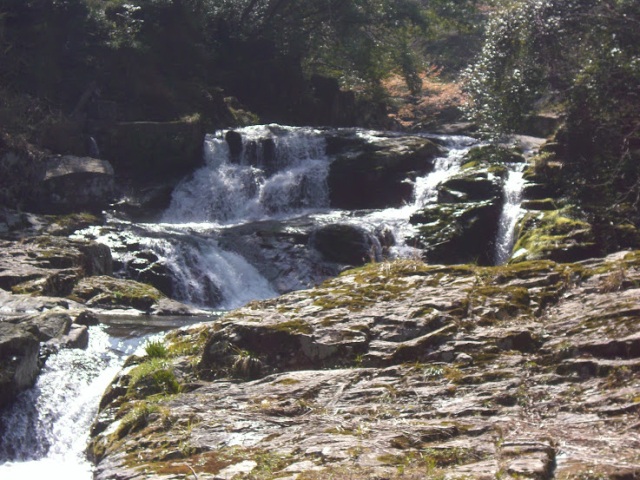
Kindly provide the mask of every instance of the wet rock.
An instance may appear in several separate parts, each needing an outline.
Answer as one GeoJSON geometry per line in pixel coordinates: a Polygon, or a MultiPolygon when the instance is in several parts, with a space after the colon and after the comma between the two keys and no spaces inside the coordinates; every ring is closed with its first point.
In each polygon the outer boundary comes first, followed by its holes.
{"type": "Polygon", "coordinates": [[[126,308],[128,307],[143,311],[148,311],[164,297],[160,291],[149,285],[144,284],[132,280],[118,279],[112,277],[102,276],[95,276],[82,279],[74,288],[71,295],[85,302],[87,306],[92,306],[104,308],[126,308]]]}
{"type": "Polygon", "coordinates": [[[513,262],[517,262],[535,259],[549,259],[560,262],[575,262],[600,255],[600,248],[597,242],[591,225],[580,217],[579,212],[573,212],[569,209],[538,212],[531,212],[526,214],[520,222],[518,228],[518,233],[511,260],[513,262]]]}
{"type": "Polygon", "coordinates": [[[322,254],[327,260],[341,264],[356,266],[363,265],[368,262],[375,261],[380,261],[382,257],[381,247],[379,241],[365,230],[360,227],[344,224],[331,224],[319,228],[312,233],[310,240],[310,244],[322,254]]]}
{"type": "Polygon", "coordinates": [[[22,320],[21,324],[31,332],[39,341],[44,342],[48,341],[52,339],[61,337],[69,333],[72,322],[72,318],[66,313],[54,310],[22,320]]]}
{"type": "Polygon", "coordinates": [[[0,321],[0,408],[4,407],[13,401],[18,393],[32,386],[36,379],[39,371],[38,355],[39,351],[39,343],[36,337],[26,329],[20,326],[0,321]]]}
{"type": "Polygon", "coordinates": [[[472,171],[466,171],[449,179],[438,186],[438,203],[459,203],[489,200],[500,200],[502,195],[502,178],[486,171],[481,169],[475,169],[472,171]]]}
{"type": "Polygon", "coordinates": [[[149,250],[143,250],[134,252],[134,258],[128,262],[125,267],[128,277],[143,283],[150,284],[166,295],[170,297],[173,293],[173,282],[170,270],[160,260],[156,254],[149,250]]]}
{"type": "Polygon", "coordinates": [[[429,205],[411,217],[410,222],[417,226],[418,234],[414,241],[425,251],[425,255],[430,263],[459,264],[475,261],[481,264],[492,264],[495,248],[493,243],[496,236],[501,207],[500,203],[496,201],[483,201],[472,203],[450,203],[429,205]]]}
{"type": "Polygon", "coordinates": [[[242,135],[234,130],[228,130],[225,135],[225,139],[229,147],[230,155],[231,153],[232,158],[237,159],[242,152],[243,148],[242,135]]]}
{"type": "Polygon", "coordinates": [[[314,248],[309,248],[310,237],[317,226],[313,218],[306,217],[287,220],[255,222],[245,225],[225,229],[218,239],[220,247],[238,253],[260,272],[278,292],[283,293],[311,287],[339,273],[342,266],[327,260],[314,248]]]}
{"type": "Polygon", "coordinates": [[[413,189],[408,181],[420,174],[425,174],[433,168],[433,159],[442,152],[440,148],[429,140],[419,137],[388,137],[371,135],[338,141],[329,139],[330,150],[342,150],[338,145],[349,148],[348,152],[340,153],[331,164],[328,179],[331,207],[351,210],[395,207],[411,200],[413,189]]]}
{"type": "Polygon", "coordinates": [[[88,275],[107,274],[112,273],[112,260],[109,248],[96,242],[70,240],[65,238],[50,236],[37,236],[18,242],[2,242],[0,246],[4,253],[0,261],[0,288],[18,293],[24,293],[55,296],[65,296],[69,294],[74,284],[81,278],[88,275]]]}

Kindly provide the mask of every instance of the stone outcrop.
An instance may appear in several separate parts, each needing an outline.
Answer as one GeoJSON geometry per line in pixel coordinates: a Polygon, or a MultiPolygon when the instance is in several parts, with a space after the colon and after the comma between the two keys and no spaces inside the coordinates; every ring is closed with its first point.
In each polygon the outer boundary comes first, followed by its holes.
{"type": "Polygon", "coordinates": [[[563,262],[574,262],[600,255],[602,251],[596,240],[592,226],[577,209],[565,208],[561,209],[551,208],[549,210],[537,211],[533,210],[525,213],[518,226],[518,238],[513,253],[511,262],[516,262],[542,258],[563,262]]]}
{"type": "Polygon", "coordinates": [[[382,259],[380,242],[371,234],[363,228],[346,224],[331,224],[317,228],[312,234],[310,241],[312,246],[318,250],[328,261],[334,262],[340,264],[354,266],[360,266],[373,261],[379,261],[382,259]]]}
{"type": "Polygon", "coordinates": [[[369,209],[395,207],[412,200],[413,187],[408,181],[420,174],[425,174],[433,168],[433,159],[442,152],[439,146],[425,138],[414,136],[385,136],[372,132],[353,135],[339,132],[334,135],[329,134],[327,140],[327,149],[329,154],[336,154],[337,158],[331,164],[328,180],[331,206],[335,208],[350,209],[369,209]]]}
{"type": "Polygon", "coordinates": [[[50,296],[67,296],[74,286],[81,278],[94,275],[108,275],[112,273],[112,260],[110,251],[107,246],[91,241],[71,240],[61,237],[44,235],[32,237],[21,241],[0,241],[3,255],[0,261],[0,288],[14,293],[35,294],[50,296]]]}
{"type": "Polygon", "coordinates": [[[36,379],[39,371],[39,343],[36,337],[26,329],[16,325],[0,321],[0,408],[9,404],[18,393],[32,386],[36,379]]]}
{"type": "Polygon", "coordinates": [[[603,259],[571,264],[537,261],[497,267],[427,265],[416,261],[374,264],[346,272],[312,290],[291,293],[276,299],[252,303],[213,322],[173,332],[166,339],[169,356],[162,362],[147,358],[132,359],[102,400],[100,416],[94,427],[91,451],[98,462],[95,478],[168,478],[195,475],[199,478],[391,478],[527,478],[531,479],[636,478],[640,469],[638,432],[640,349],[638,331],[640,252],[621,252],[603,259]]]}
{"type": "Polygon", "coordinates": [[[164,296],[161,292],[152,286],[131,280],[120,279],[107,276],[92,276],[80,280],[74,287],[70,295],[88,306],[107,308],[133,308],[145,312],[150,312],[153,306],[157,304],[164,296]]]}
{"type": "Polygon", "coordinates": [[[31,209],[43,213],[68,213],[82,211],[89,211],[100,212],[113,200],[114,192],[114,169],[108,161],[87,157],[79,157],[68,155],[50,157],[42,163],[41,172],[34,187],[36,193],[31,209]]]}
{"type": "Polygon", "coordinates": [[[487,265],[492,264],[499,219],[503,203],[503,186],[506,170],[502,161],[522,161],[521,157],[508,150],[491,147],[479,147],[470,150],[464,159],[461,171],[438,186],[436,201],[429,204],[411,217],[410,222],[416,226],[417,234],[412,243],[424,250],[426,259],[433,263],[456,264],[471,262],[487,265]]]}

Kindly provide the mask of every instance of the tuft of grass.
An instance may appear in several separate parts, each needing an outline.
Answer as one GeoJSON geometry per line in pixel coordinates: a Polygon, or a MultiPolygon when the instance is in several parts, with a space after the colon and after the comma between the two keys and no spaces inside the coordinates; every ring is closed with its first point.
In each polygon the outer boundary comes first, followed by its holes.
{"type": "Polygon", "coordinates": [[[173,371],[164,359],[160,358],[152,358],[136,366],[130,373],[130,381],[127,390],[127,397],[131,399],[136,398],[140,399],[159,394],[163,395],[167,395],[179,393],[181,388],[179,383],[173,371]]]}
{"type": "Polygon", "coordinates": [[[145,352],[148,357],[153,358],[167,358],[169,353],[167,348],[164,343],[160,340],[155,340],[153,341],[148,341],[145,346],[145,352]]]}

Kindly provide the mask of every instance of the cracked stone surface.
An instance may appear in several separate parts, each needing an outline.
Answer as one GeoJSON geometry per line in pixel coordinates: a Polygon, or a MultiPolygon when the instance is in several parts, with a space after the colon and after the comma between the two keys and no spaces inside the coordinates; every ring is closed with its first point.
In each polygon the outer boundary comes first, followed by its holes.
{"type": "Polygon", "coordinates": [[[133,377],[151,359],[133,358],[104,397],[90,448],[97,461],[97,479],[187,478],[212,479],[419,479],[423,478],[640,479],[640,252],[621,252],[603,259],[571,264],[537,261],[499,267],[431,266],[412,261],[376,264],[350,271],[313,289],[250,304],[213,322],[173,332],[166,339],[169,356],[162,363],[181,384],[181,394],[168,394],[157,388],[151,396],[136,389],[133,377]]]}

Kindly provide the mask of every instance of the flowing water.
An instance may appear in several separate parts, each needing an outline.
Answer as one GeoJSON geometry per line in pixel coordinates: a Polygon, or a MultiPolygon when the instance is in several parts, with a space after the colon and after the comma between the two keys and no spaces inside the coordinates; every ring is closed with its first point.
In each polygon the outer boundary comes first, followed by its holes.
{"type": "MultiPolygon", "coordinates": [[[[230,234],[240,228],[251,232],[256,227],[272,227],[276,223],[281,230],[293,235],[299,222],[319,225],[338,222],[353,224],[374,234],[385,230],[395,240],[390,256],[414,255],[415,251],[404,242],[415,233],[409,221],[412,214],[435,199],[439,184],[459,172],[462,158],[477,141],[467,137],[443,136],[431,137],[445,146],[447,154],[436,160],[432,173],[413,180],[414,200],[401,207],[375,211],[349,212],[330,210],[327,177],[332,158],[326,154],[325,132],[317,129],[271,126],[244,127],[231,134],[224,131],[206,137],[204,166],[179,184],[160,224],[137,224],[113,218],[107,227],[94,227],[78,233],[78,237],[91,238],[110,246],[114,258],[124,269],[140,260],[139,251],[152,256],[165,266],[173,281],[173,297],[191,304],[210,308],[231,309],[255,299],[270,298],[287,289],[304,287],[305,280],[282,281],[280,286],[250,262],[251,247],[242,256],[237,248],[230,248],[235,240],[230,234]]],[[[85,350],[64,350],[50,357],[34,388],[22,394],[16,404],[1,417],[4,431],[0,444],[0,478],[42,478],[63,469],[67,479],[91,479],[91,466],[84,457],[89,428],[104,390],[121,366],[123,359],[137,348],[148,333],[139,332],[128,339],[103,327],[91,327],[89,347],[85,350]]],[[[518,214],[522,178],[521,171],[512,170],[506,183],[506,196],[496,261],[501,263],[508,258],[512,241],[511,233],[518,214]]],[[[312,280],[317,279],[309,273],[315,268],[294,246],[288,254],[273,252],[271,257],[312,280]]],[[[368,131],[356,131],[356,135],[370,135],[368,131]]]]}
{"type": "Polygon", "coordinates": [[[64,349],[49,357],[34,387],[20,394],[16,402],[0,415],[2,434],[0,445],[0,479],[5,480],[21,480],[56,477],[62,475],[69,480],[87,480],[92,478],[93,467],[85,455],[91,425],[96,415],[100,398],[109,384],[121,368],[125,358],[141,349],[145,341],[165,330],[179,326],[184,320],[168,318],[146,324],[138,318],[109,319],[109,325],[94,326],[89,328],[89,346],[85,349],[64,349]]]}
{"type": "MultiPolygon", "coordinates": [[[[206,136],[204,165],[176,187],[169,207],[158,224],[134,224],[114,218],[107,229],[98,227],[81,232],[81,236],[92,238],[110,247],[115,260],[126,266],[138,262],[137,251],[150,250],[170,272],[173,286],[171,295],[178,300],[205,308],[233,309],[255,299],[265,299],[290,290],[308,287],[325,278],[313,259],[298,252],[286,252],[283,245],[255,246],[240,249],[233,236],[240,227],[252,233],[267,224],[286,231],[295,230],[294,223],[305,223],[307,228],[332,223],[346,223],[362,228],[370,233],[373,245],[378,243],[377,238],[382,231],[394,241],[388,252],[391,257],[414,256],[417,252],[404,242],[416,232],[409,221],[412,214],[435,199],[437,185],[459,172],[462,157],[477,140],[461,136],[430,136],[446,147],[447,154],[435,160],[433,172],[414,180],[414,199],[400,208],[355,212],[330,209],[327,179],[332,158],[327,152],[327,131],[311,128],[262,125],[235,130],[237,146],[232,149],[228,130],[206,136]],[[275,251],[265,262],[279,262],[279,271],[266,278],[263,256],[252,258],[258,248],[275,251]]],[[[365,139],[377,133],[355,129],[354,135],[365,139]]],[[[382,259],[379,251],[375,258],[382,259]]]]}
{"type": "Polygon", "coordinates": [[[511,256],[515,238],[515,228],[521,212],[522,197],[522,193],[525,182],[523,175],[525,164],[514,164],[509,166],[508,174],[504,186],[504,203],[499,223],[499,227],[496,239],[495,264],[501,265],[507,262],[511,256]]]}

